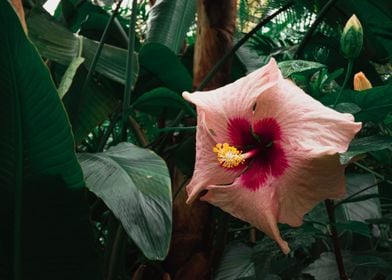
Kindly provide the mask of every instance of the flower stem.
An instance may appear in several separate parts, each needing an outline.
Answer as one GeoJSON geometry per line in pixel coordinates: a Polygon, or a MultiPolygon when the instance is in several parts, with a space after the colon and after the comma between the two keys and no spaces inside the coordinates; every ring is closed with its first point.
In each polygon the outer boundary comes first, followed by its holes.
{"type": "Polygon", "coordinates": [[[334,247],[334,251],[339,274],[341,280],[347,280],[349,279],[345,271],[345,270],[341,249],[339,243],[339,239],[336,226],[335,211],[334,213],[335,207],[334,203],[332,200],[327,199],[325,202],[329,220],[331,233],[334,247]]]}
{"type": "Polygon", "coordinates": [[[348,81],[351,76],[352,71],[353,67],[353,60],[349,59],[348,62],[346,74],[342,87],[341,87],[334,104],[334,106],[335,108],[338,103],[340,98],[343,91],[346,87],[348,81]]]}

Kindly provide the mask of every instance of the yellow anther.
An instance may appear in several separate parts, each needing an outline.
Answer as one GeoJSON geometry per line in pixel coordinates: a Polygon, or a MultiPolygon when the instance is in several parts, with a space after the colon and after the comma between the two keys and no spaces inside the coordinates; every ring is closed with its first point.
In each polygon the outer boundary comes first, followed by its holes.
{"type": "Polygon", "coordinates": [[[244,163],[245,162],[245,158],[242,153],[242,151],[240,151],[236,148],[226,143],[223,144],[219,143],[213,148],[213,152],[217,154],[217,158],[221,166],[225,167],[226,168],[232,168],[244,163]]]}

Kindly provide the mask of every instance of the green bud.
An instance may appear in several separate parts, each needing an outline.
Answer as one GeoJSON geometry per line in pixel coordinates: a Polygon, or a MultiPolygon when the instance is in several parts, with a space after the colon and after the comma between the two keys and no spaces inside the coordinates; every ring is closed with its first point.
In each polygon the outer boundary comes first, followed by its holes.
{"type": "Polygon", "coordinates": [[[341,51],[344,57],[351,60],[358,57],[362,48],[363,40],[363,30],[360,22],[354,14],[347,22],[343,30],[342,35],[340,39],[340,43],[341,51]]]}

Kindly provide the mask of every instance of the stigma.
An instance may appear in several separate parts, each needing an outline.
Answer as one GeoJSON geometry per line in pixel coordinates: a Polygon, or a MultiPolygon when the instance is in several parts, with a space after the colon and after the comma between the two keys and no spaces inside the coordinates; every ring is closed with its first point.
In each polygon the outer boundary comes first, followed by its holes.
{"type": "Polygon", "coordinates": [[[229,168],[233,168],[238,166],[244,163],[246,159],[246,157],[241,151],[234,147],[229,145],[228,143],[219,143],[214,147],[213,148],[213,152],[217,154],[217,158],[219,163],[222,167],[229,168]]]}

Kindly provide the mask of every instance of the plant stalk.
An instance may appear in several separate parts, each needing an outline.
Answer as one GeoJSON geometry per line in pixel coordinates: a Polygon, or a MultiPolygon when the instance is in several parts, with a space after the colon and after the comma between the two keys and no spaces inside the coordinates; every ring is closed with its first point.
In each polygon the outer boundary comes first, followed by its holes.
{"type": "Polygon", "coordinates": [[[379,181],[375,183],[356,192],[342,200],[337,203],[334,207],[336,208],[341,205],[345,203],[350,202],[351,199],[364,192],[368,190],[377,186],[379,186],[377,185],[383,181],[379,181]]]}
{"type": "Polygon", "coordinates": [[[113,244],[112,250],[110,258],[109,263],[108,273],[107,280],[113,280],[117,279],[117,274],[118,268],[117,270],[119,260],[118,259],[120,254],[121,248],[121,247],[125,245],[123,243],[125,235],[125,232],[121,223],[120,221],[118,224],[115,237],[113,244]]]}
{"type": "Polygon", "coordinates": [[[110,28],[118,12],[120,7],[123,0],[119,0],[116,7],[108,21],[106,25],[100,40],[100,42],[95,53],[84,82],[81,91],[78,96],[77,99],[74,104],[76,104],[75,109],[72,110],[70,116],[71,119],[76,120],[76,118],[79,114],[81,107],[83,103],[84,95],[87,89],[89,83],[94,73],[101,53],[103,48],[110,28]]]}
{"type": "Polygon", "coordinates": [[[137,0],[133,0],[132,5],[132,14],[131,14],[129,30],[128,35],[129,40],[127,57],[126,72],[126,81],[125,85],[124,94],[122,114],[122,124],[121,137],[124,141],[126,137],[126,126],[128,122],[128,108],[130,104],[131,95],[132,87],[132,79],[133,75],[132,71],[134,67],[135,62],[133,58],[135,46],[135,29],[137,13],[137,0]]]}
{"type": "Polygon", "coordinates": [[[345,270],[341,249],[339,243],[339,237],[337,231],[336,225],[335,210],[335,206],[333,201],[328,199],[324,201],[326,202],[325,203],[328,215],[333,244],[334,246],[334,251],[337,265],[339,274],[341,280],[349,280],[349,279],[345,271],[345,270]]]}
{"type": "Polygon", "coordinates": [[[349,59],[348,62],[347,69],[344,81],[342,87],[340,89],[334,104],[334,108],[337,105],[340,99],[341,95],[343,91],[346,87],[349,79],[351,77],[353,66],[353,60],[349,59]]]}

